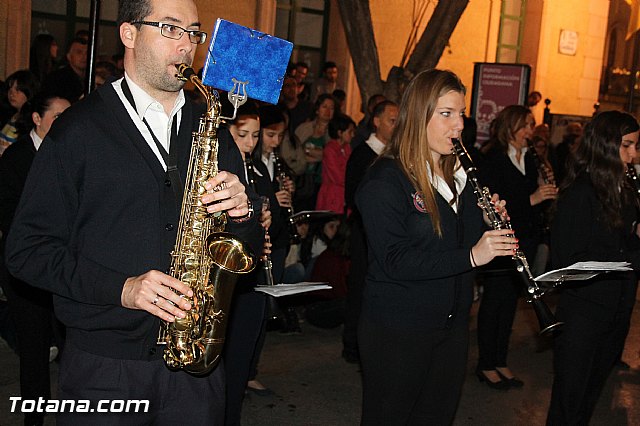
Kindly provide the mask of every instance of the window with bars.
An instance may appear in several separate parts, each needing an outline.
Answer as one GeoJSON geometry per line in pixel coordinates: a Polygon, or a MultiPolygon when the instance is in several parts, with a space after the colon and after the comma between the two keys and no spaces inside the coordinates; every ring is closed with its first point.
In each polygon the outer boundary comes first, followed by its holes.
{"type": "Polygon", "coordinates": [[[500,16],[500,23],[497,47],[497,62],[506,63],[518,63],[520,59],[520,53],[521,49],[526,9],[526,0],[502,0],[502,4],[500,16]]]}
{"type": "Polygon", "coordinates": [[[292,62],[305,62],[309,67],[308,80],[313,80],[321,68],[325,60],[328,31],[329,9],[329,0],[278,0],[277,3],[275,36],[289,40],[295,44],[291,59],[292,62]]]}
{"type": "MultiPolygon", "coordinates": [[[[58,59],[64,58],[68,43],[74,36],[78,30],[88,30],[91,6],[91,0],[32,0],[32,14],[31,41],[37,35],[43,33],[51,34],[59,44],[58,59]]],[[[102,56],[108,58],[117,53],[122,53],[117,24],[118,1],[100,1],[100,24],[98,32],[97,53],[98,59],[102,56]]]]}

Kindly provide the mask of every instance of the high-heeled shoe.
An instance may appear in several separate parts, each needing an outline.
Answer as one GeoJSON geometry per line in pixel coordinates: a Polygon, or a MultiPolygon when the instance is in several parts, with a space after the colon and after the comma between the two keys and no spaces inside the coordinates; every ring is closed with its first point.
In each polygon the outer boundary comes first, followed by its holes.
{"type": "Polygon", "coordinates": [[[509,385],[506,381],[502,380],[500,380],[496,382],[491,381],[483,372],[481,369],[477,369],[476,374],[480,382],[483,382],[487,384],[490,388],[498,390],[508,390],[509,386],[509,385]]]}
{"type": "Polygon", "coordinates": [[[523,387],[524,383],[524,382],[515,377],[508,378],[498,370],[496,368],[496,371],[502,380],[502,381],[506,382],[509,386],[515,388],[519,388],[523,387]]]}

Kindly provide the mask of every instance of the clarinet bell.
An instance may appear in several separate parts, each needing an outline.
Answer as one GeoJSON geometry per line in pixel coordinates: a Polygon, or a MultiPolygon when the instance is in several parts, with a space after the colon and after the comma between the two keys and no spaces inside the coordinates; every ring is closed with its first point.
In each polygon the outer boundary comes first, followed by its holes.
{"type": "Polygon", "coordinates": [[[533,307],[539,322],[539,335],[543,336],[557,329],[563,325],[563,322],[558,321],[555,317],[548,306],[542,300],[537,298],[532,298],[534,299],[528,301],[533,307]]]}
{"type": "Polygon", "coordinates": [[[276,298],[268,295],[267,298],[267,307],[266,305],[267,313],[267,321],[278,321],[281,317],[281,313],[276,298]]]}

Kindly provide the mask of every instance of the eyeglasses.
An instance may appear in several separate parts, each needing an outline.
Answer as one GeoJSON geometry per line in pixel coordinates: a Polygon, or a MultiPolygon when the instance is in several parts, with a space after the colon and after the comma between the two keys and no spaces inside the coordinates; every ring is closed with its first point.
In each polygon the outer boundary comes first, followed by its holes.
{"type": "Polygon", "coordinates": [[[207,33],[202,31],[194,30],[188,30],[177,25],[159,22],[143,21],[135,21],[130,24],[139,24],[157,27],[159,27],[161,31],[161,35],[167,38],[178,40],[182,37],[184,33],[188,34],[191,43],[196,44],[202,44],[206,42],[207,33]]]}

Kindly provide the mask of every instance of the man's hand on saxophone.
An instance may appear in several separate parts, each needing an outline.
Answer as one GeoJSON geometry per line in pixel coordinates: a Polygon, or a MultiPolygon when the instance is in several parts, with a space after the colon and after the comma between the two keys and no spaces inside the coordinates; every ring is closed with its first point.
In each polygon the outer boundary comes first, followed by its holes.
{"type": "Polygon", "coordinates": [[[136,277],[131,277],[126,280],[122,290],[121,299],[122,306],[129,309],[144,310],[168,322],[173,322],[176,317],[181,318],[185,317],[185,310],[189,310],[191,306],[189,302],[180,296],[182,294],[192,297],[194,292],[186,285],[177,279],[161,272],[156,270],[153,270],[136,277]]]}
{"type": "Polygon", "coordinates": [[[250,213],[248,198],[244,186],[236,175],[226,171],[220,171],[217,175],[213,177],[204,184],[207,191],[202,197],[202,202],[206,204],[208,213],[225,212],[232,218],[239,218],[246,216],[250,213]]]}

